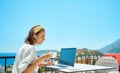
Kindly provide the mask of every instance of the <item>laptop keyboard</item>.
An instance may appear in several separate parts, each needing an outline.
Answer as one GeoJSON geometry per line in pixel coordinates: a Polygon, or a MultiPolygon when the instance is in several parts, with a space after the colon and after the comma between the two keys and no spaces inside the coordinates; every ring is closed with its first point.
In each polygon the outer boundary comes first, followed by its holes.
{"type": "Polygon", "coordinates": [[[58,64],[53,66],[64,67],[68,67],[66,65],[58,64]]]}

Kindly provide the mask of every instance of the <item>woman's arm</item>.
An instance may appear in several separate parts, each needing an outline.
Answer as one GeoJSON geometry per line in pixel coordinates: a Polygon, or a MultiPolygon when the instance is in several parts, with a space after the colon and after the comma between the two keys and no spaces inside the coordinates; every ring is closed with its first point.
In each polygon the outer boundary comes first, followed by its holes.
{"type": "Polygon", "coordinates": [[[52,54],[46,54],[44,55],[43,55],[37,59],[25,69],[22,73],[31,73],[35,68],[35,67],[39,65],[42,61],[50,59],[51,55],[52,54]]]}

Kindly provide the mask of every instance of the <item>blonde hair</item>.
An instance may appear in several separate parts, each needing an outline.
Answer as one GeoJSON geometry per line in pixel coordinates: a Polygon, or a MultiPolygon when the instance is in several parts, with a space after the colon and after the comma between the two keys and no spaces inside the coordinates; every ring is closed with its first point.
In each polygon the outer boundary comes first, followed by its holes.
{"type": "Polygon", "coordinates": [[[34,36],[39,34],[41,31],[45,31],[43,27],[39,25],[35,25],[37,26],[33,26],[30,30],[27,37],[26,36],[25,43],[33,45],[36,43],[34,43],[35,41],[35,37],[34,36]]]}

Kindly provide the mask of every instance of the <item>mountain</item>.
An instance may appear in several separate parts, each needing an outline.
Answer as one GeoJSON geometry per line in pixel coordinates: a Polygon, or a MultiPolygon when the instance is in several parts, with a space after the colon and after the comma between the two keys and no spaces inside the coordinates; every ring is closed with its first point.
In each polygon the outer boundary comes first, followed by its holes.
{"type": "Polygon", "coordinates": [[[120,39],[117,40],[111,44],[104,47],[98,50],[99,51],[102,53],[120,53],[120,39]]]}

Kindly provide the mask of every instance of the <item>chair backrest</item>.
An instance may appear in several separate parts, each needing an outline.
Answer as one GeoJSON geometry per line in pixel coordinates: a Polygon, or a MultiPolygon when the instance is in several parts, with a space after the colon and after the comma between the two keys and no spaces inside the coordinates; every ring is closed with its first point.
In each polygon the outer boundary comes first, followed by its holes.
{"type": "Polygon", "coordinates": [[[111,57],[103,57],[99,59],[98,59],[95,64],[96,65],[105,66],[114,67],[116,69],[103,70],[98,70],[94,72],[96,73],[107,73],[111,71],[118,71],[119,66],[118,63],[118,62],[115,58],[111,57]]]}

